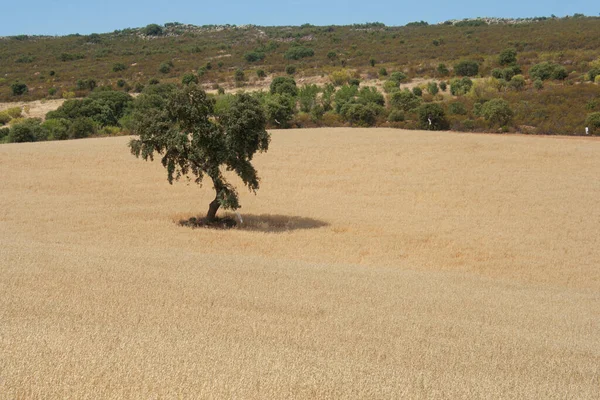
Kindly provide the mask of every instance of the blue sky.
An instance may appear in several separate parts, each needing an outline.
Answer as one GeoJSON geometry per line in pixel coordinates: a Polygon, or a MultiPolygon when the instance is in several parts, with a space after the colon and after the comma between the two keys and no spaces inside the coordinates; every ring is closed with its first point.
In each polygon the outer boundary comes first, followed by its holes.
{"type": "Polygon", "coordinates": [[[390,25],[403,25],[411,21],[422,20],[432,23],[453,19],[482,16],[509,17],[562,16],[580,13],[590,16],[599,16],[600,4],[594,1],[572,0],[529,1],[506,0],[499,2],[472,0],[460,2],[445,0],[431,0],[422,2],[383,1],[375,2],[350,0],[344,1],[291,0],[287,1],[265,0],[196,1],[178,0],[115,1],[90,2],[83,0],[30,0],[26,2],[9,1],[2,5],[3,17],[0,26],[0,36],[24,34],[64,35],[74,33],[82,34],[111,32],[117,29],[145,26],[150,23],[180,22],[198,25],[211,24],[299,25],[305,23],[317,25],[346,24],[378,21],[390,25]]]}

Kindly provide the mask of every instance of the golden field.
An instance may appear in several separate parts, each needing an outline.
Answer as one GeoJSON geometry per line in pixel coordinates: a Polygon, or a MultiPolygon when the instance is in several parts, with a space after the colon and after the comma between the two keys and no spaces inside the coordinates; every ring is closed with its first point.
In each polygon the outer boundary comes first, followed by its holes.
{"type": "Polygon", "coordinates": [[[127,137],[0,145],[0,399],[236,398],[241,399],[303,398],[360,399],[425,398],[600,399],[600,141],[591,139],[462,134],[376,129],[336,129],[274,131],[270,151],[254,159],[263,181],[256,197],[240,188],[244,225],[232,230],[193,229],[177,226],[176,220],[204,214],[214,193],[208,182],[201,188],[183,181],[170,186],[160,162],[143,163],[128,153],[127,137]]]}

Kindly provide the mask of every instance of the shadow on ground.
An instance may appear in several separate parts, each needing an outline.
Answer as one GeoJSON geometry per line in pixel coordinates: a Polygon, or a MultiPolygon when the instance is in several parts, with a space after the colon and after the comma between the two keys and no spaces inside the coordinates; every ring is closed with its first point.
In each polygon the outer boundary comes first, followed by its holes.
{"type": "Polygon", "coordinates": [[[328,226],[329,223],[319,220],[310,218],[295,216],[264,214],[259,215],[247,214],[241,214],[241,221],[234,213],[227,213],[221,217],[217,223],[208,226],[203,223],[201,218],[195,218],[193,217],[180,220],[179,225],[195,228],[206,228],[229,229],[270,233],[276,233],[299,230],[312,229],[328,226]]]}

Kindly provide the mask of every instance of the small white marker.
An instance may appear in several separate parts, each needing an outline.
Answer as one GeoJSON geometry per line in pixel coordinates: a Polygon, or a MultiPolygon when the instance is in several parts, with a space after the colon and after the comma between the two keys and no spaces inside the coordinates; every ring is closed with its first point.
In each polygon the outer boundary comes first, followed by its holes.
{"type": "Polygon", "coordinates": [[[235,214],[238,219],[240,224],[243,224],[243,220],[239,212],[236,211],[235,214]]]}

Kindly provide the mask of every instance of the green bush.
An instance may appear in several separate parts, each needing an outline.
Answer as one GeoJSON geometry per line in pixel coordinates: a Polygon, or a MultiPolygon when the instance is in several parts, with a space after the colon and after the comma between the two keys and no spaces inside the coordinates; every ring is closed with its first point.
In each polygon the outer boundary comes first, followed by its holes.
{"type": "Polygon", "coordinates": [[[476,61],[470,60],[463,60],[454,65],[454,71],[456,75],[469,77],[476,76],[479,72],[479,65],[476,61]]]}
{"type": "Polygon", "coordinates": [[[414,95],[419,97],[422,96],[422,89],[420,87],[416,86],[414,87],[413,87],[412,91],[414,95]]]}
{"type": "Polygon", "coordinates": [[[285,69],[285,72],[289,75],[294,75],[296,72],[296,67],[293,65],[287,65],[285,69]]]}
{"type": "Polygon", "coordinates": [[[298,60],[306,57],[310,57],[314,56],[314,51],[313,49],[301,46],[291,46],[284,54],[284,58],[294,60],[298,60]]]}
{"type": "Polygon", "coordinates": [[[421,99],[411,92],[406,90],[394,92],[390,96],[390,104],[392,108],[398,109],[407,112],[417,108],[421,103],[421,99]]]}
{"type": "Polygon", "coordinates": [[[261,52],[253,51],[252,52],[248,52],[244,54],[244,57],[247,62],[255,62],[263,60],[265,58],[265,54],[261,52]]]}
{"type": "Polygon", "coordinates": [[[448,76],[450,72],[446,65],[443,63],[439,63],[436,69],[437,73],[441,76],[448,76]]]}
{"type": "Polygon", "coordinates": [[[80,117],[73,120],[73,121],[68,130],[68,135],[70,139],[84,138],[88,137],[96,132],[96,125],[92,119],[87,117],[80,117]]]}
{"type": "Polygon", "coordinates": [[[433,130],[444,130],[449,128],[449,124],[446,118],[445,113],[441,105],[437,103],[428,103],[420,106],[417,111],[419,127],[422,129],[433,130]]]}
{"type": "Polygon", "coordinates": [[[294,115],[295,107],[295,101],[291,96],[287,95],[274,94],[272,95],[267,95],[264,104],[265,114],[270,124],[277,127],[284,128],[289,127],[289,121],[291,121],[294,115]]]}
{"type": "Polygon", "coordinates": [[[13,119],[20,118],[22,115],[22,111],[21,107],[11,107],[4,111],[13,119]]]}
{"type": "Polygon", "coordinates": [[[127,84],[127,82],[123,79],[118,79],[116,85],[117,83],[117,87],[122,88],[126,86],[127,84]]]}
{"type": "Polygon", "coordinates": [[[68,133],[70,125],[70,121],[66,119],[50,119],[42,122],[42,128],[46,131],[48,136],[48,140],[64,140],[70,138],[68,133]]]}
{"type": "Polygon", "coordinates": [[[389,94],[390,93],[396,92],[399,90],[399,86],[398,82],[391,80],[386,80],[383,85],[383,88],[384,92],[389,94]]]}
{"type": "Polygon", "coordinates": [[[467,110],[465,106],[462,102],[453,102],[449,103],[448,108],[449,113],[452,115],[465,115],[467,114],[467,110]]]}
{"type": "Polygon", "coordinates": [[[127,69],[127,66],[123,63],[115,63],[112,68],[113,72],[118,72],[123,71],[127,69]]]}
{"type": "Polygon", "coordinates": [[[428,83],[427,88],[428,93],[435,96],[439,91],[438,85],[437,83],[432,81],[428,83]]]}
{"type": "Polygon", "coordinates": [[[265,78],[266,76],[266,74],[264,70],[260,69],[259,68],[256,72],[257,77],[261,79],[265,78]]]}
{"type": "Polygon", "coordinates": [[[238,87],[243,85],[245,81],[245,75],[242,69],[237,69],[234,74],[234,78],[235,82],[238,87]]]}
{"type": "Polygon", "coordinates": [[[357,78],[350,78],[348,81],[348,83],[349,85],[360,86],[360,80],[357,78]]]}
{"type": "Polygon", "coordinates": [[[184,85],[188,85],[192,83],[197,84],[198,84],[199,80],[197,76],[195,74],[189,73],[187,73],[183,75],[182,80],[182,84],[184,85]]]}
{"type": "Polygon", "coordinates": [[[596,77],[596,76],[600,76],[600,68],[593,68],[587,72],[587,78],[590,80],[588,81],[594,82],[596,77]]]}
{"type": "Polygon", "coordinates": [[[441,81],[439,85],[440,89],[444,92],[446,91],[447,87],[447,83],[445,81],[441,81]]]}
{"type": "Polygon", "coordinates": [[[28,92],[28,88],[26,84],[18,82],[15,83],[11,85],[12,94],[16,96],[21,95],[22,95],[28,92]]]}
{"type": "Polygon", "coordinates": [[[161,36],[163,33],[163,29],[160,25],[156,24],[150,24],[143,28],[142,33],[148,36],[161,36]]]}
{"type": "Polygon", "coordinates": [[[278,76],[280,77],[275,77],[272,81],[270,85],[270,93],[273,94],[281,94],[279,95],[285,94],[289,95],[293,97],[297,95],[298,91],[295,80],[291,77],[283,76],[278,76]]]}
{"type": "Polygon", "coordinates": [[[0,125],[4,125],[11,121],[12,118],[9,116],[7,112],[3,111],[4,112],[0,112],[0,125]]]}
{"type": "Polygon", "coordinates": [[[376,65],[376,60],[374,58],[370,58],[369,62],[372,68],[373,67],[376,65]]]}
{"type": "Polygon", "coordinates": [[[383,107],[385,104],[385,99],[383,95],[374,87],[362,87],[358,92],[356,101],[361,104],[374,104],[383,107]]]}
{"type": "Polygon", "coordinates": [[[540,90],[542,90],[544,86],[543,81],[541,79],[537,79],[534,81],[534,85],[535,89],[540,90]]]}
{"type": "Polygon", "coordinates": [[[382,110],[382,108],[372,103],[367,104],[347,103],[340,109],[340,115],[352,125],[367,126],[375,126],[377,119],[377,117],[382,110]]]}
{"type": "Polygon", "coordinates": [[[587,117],[585,121],[586,126],[589,128],[591,134],[600,134],[600,112],[595,112],[587,115],[587,117]]]}
{"type": "Polygon", "coordinates": [[[6,127],[2,128],[0,128],[0,143],[4,142],[7,139],[10,132],[10,128],[6,127]]]}
{"type": "Polygon", "coordinates": [[[530,67],[529,74],[532,80],[536,80],[538,79],[542,81],[550,79],[564,80],[568,75],[566,69],[562,66],[548,62],[543,62],[530,67]]]}
{"type": "Polygon", "coordinates": [[[481,110],[481,115],[492,125],[507,126],[511,121],[514,114],[510,107],[508,102],[503,99],[496,98],[486,102],[482,105],[481,110]]]}
{"type": "Polygon", "coordinates": [[[469,92],[473,84],[472,80],[467,77],[464,77],[459,79],[452,79],[450,82],[450,91],[452,95],[457,96],[463,95],[469,92]]]}
{"type": "Polygon", "coordinates": [[[387,76],[388,74],[388,73],[386,69],[387,68],[381,67],[379,70],[378,74],[381,76],[387,76]]]}
{"type": "Polygon", "coordinates": [[[499,54],[498,61],[500,65],[511,65],[515,63],[516,63],[517,57],[516,59],[517,54],[516,50],[513,48],[508,48],[506,49],[505,49],[499,54]]]}
{"type": "Polygon", "coordinates": [[[57,92],[58,91],[57,88],[53,87],[52,87],[48,89],[48,93],[50,96],[54,96],[57,92]]]}
{"type": "Polygon", "coordinates": [[[395,71],[390,75],[389,80],[393,81],[399,84],[407,80],[407,75],[400,71],[395,71]]]}
{"type": "Polygon", "coordinates": [[[523,90],[525,86],[525,78],[521,75],[516,75],[514,76],[513,76],[509,83],[510,88],[517,91],[523,90]]]}
{"type": "Polygon", "coordinates": [[[391,122],[401,122],[405,120],[405,116],[403,111],[397,110],[392,110],[388,115],[388,121],[391,122]]]}
{"type": "Polygon", "coordinates": [[[172,64],[165,62],[163,63],[161,63],[159,67],[159,72],[165,74],[169,73],[171,71],[172,65],[172,64]]]}
{"type": "Polygon", "coordinates": [[[90,91],[94,90],[97,86],[97,82],[93,79],[82,79],[78,80],[76,85],[78,90],[90,90],[90,91]]]}
{"type": "Polygon", "coordinates": [[[305,85],[299,89],[298,94],[298,100],[300,111],[307,113],[311,112],[317,104],[317,96],[320,90],[318,86],[313,84],[314,85],[305,85]]]}
{"type": "Polygon", "coordinates": [[[68,61],[72,61],[82,59],[86,58],[85,57],[85,55],[81,53],[72,54],[70,53],[62,53],[58,58],[60,61],[64,62],[68,61]]]}
{"type": "Polygon", "coordinates": [[[8,141],[13,143],[42,141],[47,139],[47,134],[41,126],[41,119],[26,119],[21,122],[13,124],[10,129],[8,137],[8,141]]]}

